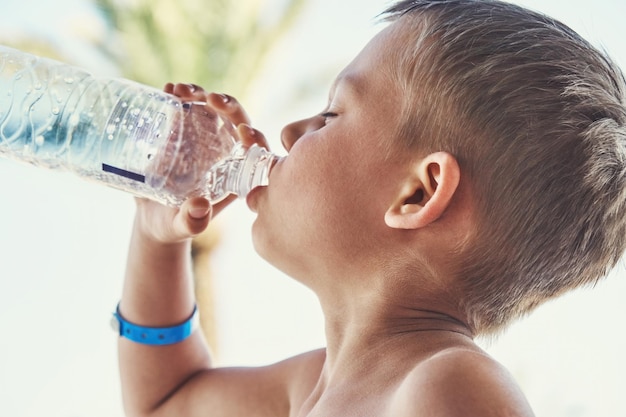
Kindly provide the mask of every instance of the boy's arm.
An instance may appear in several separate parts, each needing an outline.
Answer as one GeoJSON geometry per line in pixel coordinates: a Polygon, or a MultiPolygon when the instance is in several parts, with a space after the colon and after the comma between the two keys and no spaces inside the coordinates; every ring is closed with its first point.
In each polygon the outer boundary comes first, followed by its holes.
{"type": "MultiPolygon", "coordinates": [[[[151,346],[139,344],[123,338],[119,339],[119,358],[124,404],[128,416],[269,416],[288,416],[293,387],[292,375],[304,375],[321,366],[318,354],[310,354],[271,366],[254,369],[213,369],[207,347],[201,334],[197,331],[183,342],[167,346],[151,346]]],[[[146,326],[170,326],[185,321],[191,314],[194,303],[189,266],[189,240],[171,243],[159,242],[145,232],[142,224],[151,211],[170,210],[147,201],[138,201],[138,212],[130,247],[128,270],[119,311],[127,321],[146,326]]],[[[205,219],[195,219],[186,213],[195,204],[187,203],[181,209],[182,216],[187,217],[191,227],[201,227],[205,219]]]]}
{"type": "MultiPolygon", "coordinates": [[[[165,327],[183,322],[190,316],[193,309],[194,299],[190,286],[189,267],[189,239],[169,242],[165,240],[161,241],[145,232],[150,218],[177,218],[188,220],[189,226],[202,230],[207,222],[208,210],[203,217],[199,207],[188,201],[178,213],[147,201],[137,200],[137,212],[129,250],[126,277],[119,309],[121,315],[127,321],[144,326],[165,327]],[[190,212],[201,215],[194,218],[190,212]],[[167,211],[168,215],[158,216],[167,211]]],[[[174,345],[158,347],[138,344],[122,337],[119,341],[119,353],[120,373],[125,407],[129,415],[149,415],[186,380],[194,374],[210,366],[209,353],[200,336],[197,332],[185,341],[174,345]]],[[[180,234],[185,232],[181,225],[180,234]]]]}
{"type": "MultiPolygon", "coordinates": [[[[255,369],[212,369],[209,351],[201,334],[197,331],[183,342],[164,346],[143,345],[121,337],[119,341],[119,359],[124,405],[129,416],[259,416],[287,416],[295,388],[301,387],[303,375],[319,374],[320,354],[306,355],[271,366],[255,369]]],[[[126,276],[119,311],[124,320],[141,326],[154,327],[168,327],[182,323],[190,317],[195,306],[190,269],[190,238],[206,228],[211,217],[229,203],[228,199],[212,208],[204,198],[194,198],[186,202],[178,209],[169,208],[147,200],[137,199],[137,209],[129,251],[126,276]]],[[[234,99],[216,95],[206,95],[200,87],[170,83],[165,90],[188,101],[206,100],[235,125],[249,122],[245,113],[234,99]]],[[[253,142],[265,147],[265,140],[260,132],[252,133],[244,127],[240,132],[240,140],[249,147],[253,142]]]]}

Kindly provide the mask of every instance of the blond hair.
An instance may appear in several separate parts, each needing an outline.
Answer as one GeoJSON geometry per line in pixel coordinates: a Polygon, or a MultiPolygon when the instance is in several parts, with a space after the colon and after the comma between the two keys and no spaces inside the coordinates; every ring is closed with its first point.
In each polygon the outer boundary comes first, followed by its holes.
{"type": "Polygon", "coordinates": [[[515,5],[493,0],[415,0],[398,2],[383,14],[386,20],[393,21],[410,43],[397,51],[397,80],[405,91],[404,121],[397,134],[409,148],[424,151],[446,150],[458,158],[463,174],[470,180],[477,211],[477,238],[473,245],[461,255],[460,285],[464,295],[461,306],[475,332],[481,334],[493,333],[543,302],[573,288],[594,284],[610,270],[622,256],[626,242],[626,120],[624,76],[608,56],[593,47],[567,26],[551,18],[515,5]]]}

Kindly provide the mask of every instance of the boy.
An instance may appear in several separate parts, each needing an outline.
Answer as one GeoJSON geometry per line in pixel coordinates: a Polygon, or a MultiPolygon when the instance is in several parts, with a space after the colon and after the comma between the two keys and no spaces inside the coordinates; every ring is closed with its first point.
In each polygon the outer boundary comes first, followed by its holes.
{"type": "MultiPolygon", "coordinates": [[[[389,23],[339,75],[331,90],[329,104],[322,113],[284,127],[281,138],[288,154],[273,167],[269,186],[252,190],[246,204],[258,214],[252,232],[255,249],[270,263],[311,288],[318,296],[326,321],[327,347],[259,369],[214,369],[201,335],[190,330],[194,303],[188,271],[189,238],[200,232],[231,199],[211,207],[205,199],[191,198],[178,211],[139,199],[119,317],[128,334],[119,341],[121,376],[127,413],[139,416],[435,416],[533,416],[532,410],[510,375],[474,343],[475,336],[494,334],[544,301],[573,288],[594,283],[616,263],[625,248],[626,137],[623,75],[610,61],[565,26],[546,17],[500,1],[444,0],[400,1],[384,13],[389,23]]],[[[238,126],[240,141],[266,145],[263,135],[250,127],[247,115],[234,99],[187,85],[168,85],[165,90],[188,100],[203,100],[238,126]]]]}

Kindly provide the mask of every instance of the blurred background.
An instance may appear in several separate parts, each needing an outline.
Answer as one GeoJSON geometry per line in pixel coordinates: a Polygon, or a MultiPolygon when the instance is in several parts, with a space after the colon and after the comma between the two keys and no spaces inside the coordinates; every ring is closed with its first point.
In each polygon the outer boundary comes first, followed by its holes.
{"type": "MultiPolygon", "coordinates": [[[[168,81],[190,82],[237,96],[252,116],[255,126],[266,133],[274,149],[281,153],[279,134],[283,124],[322,111],[332,79],[379,29],[373,18],[390,3],[382,0],[210,0],[19,0],[0,4],[0,43],[77,65],[101,76],[121,76],[160,88],[168,81]]],[[[132,197],[115,190],[93,185],[69,174],[41,170],[7,160],[0,162],[0,417],[122,417],[116,353],[116,337],[109,327],[110,315],[119,299],[134,207],[132,197]]],[[[626,338],[622,332],[626,315],[626,275],[622,266],[596,288],[578,291],[544,306],[495,340],[480,342],[513,372],[539,416],[564,417],[626,417],[626,357],[626,338]]],[[[202,307],[202,324],[216,354],[218,365],[262,365],[324,345],[323,324],[315,296],[259,259],[252,249],[249,232],[253,217],[241,200],[225,211],[207,233],[194,241],[194,263],[198,278],[197,291],[202,307]]],[[[604,48],[626,69],[626,29],[623,20],[626,4],[621,0],[571,0],[522,0],[514,2],[538,10],[564,21],[596,45],[604,48]]]]}

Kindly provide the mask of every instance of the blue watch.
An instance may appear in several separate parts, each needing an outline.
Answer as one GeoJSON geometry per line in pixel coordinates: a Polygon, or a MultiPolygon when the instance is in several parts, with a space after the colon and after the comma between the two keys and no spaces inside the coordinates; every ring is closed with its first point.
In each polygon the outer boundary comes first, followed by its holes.
{"type": "Polygon", "coordinates": [[[181,324],[169,327],[149,327],[137,325],[127,321],[120,314],[118,305],[111,322],[112,327],[119,335],[137,343],[148,345],[168,345],[181,342],[190,336],[199,325],[199,315],[196,305],[190,318],[181,324]]]}

